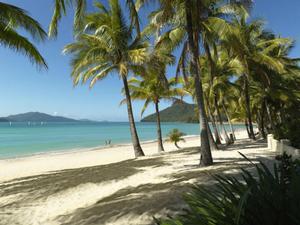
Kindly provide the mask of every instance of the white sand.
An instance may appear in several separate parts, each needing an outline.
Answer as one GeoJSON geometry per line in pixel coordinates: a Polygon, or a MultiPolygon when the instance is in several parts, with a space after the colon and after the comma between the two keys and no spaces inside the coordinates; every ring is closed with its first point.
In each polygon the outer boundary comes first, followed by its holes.
{"type": "MultiPolygon", "coordinates": [[[[134,158],[134,152],[131,144],[125,144],[112,147],[83,151],[76,151],[57,153],[48,153],[32,156],[9,159],[0,160],[0,182],[23,177],[41,174],[52,171],[93,166],[113,163],[134,158]]],[[[141,144],[146,155],[150,155],[157,154],[157,144],[154,142],[145,142],[141,144]]],[[[200,146],[199,136],[185,137],[186,142],[180,142],[179,146],[185,147],[200,146]]],[[[166,142],[164,145],[166,151],[170,151],[177,150],[173,144],[166,142]]]]}
{"type": "MultiPolygon", "coordinates": [[[[0,160],[0,182],[6,181],[18,178],[37,175],[53,171],[76,168],[88,167],[113,163],[134,158],[133,148],[131,144],[126,144],[113,147],[96,149],[85,151],[77,151],[57,153],[48,153],[32,156],[9,159],[0,160]]],[[[187,136],[185,138],[186,142],[180,142],[179,146],[184,148],[189,147],[200,146],[200,140],[199,136],[187,136]]],[[[141,144],[144,151],[147,156],[157,154],[157,142],[145,142],[141,144]]],[[[171,143],[165,142],[164,145],[166,152],[177,150],[177,148],[171,143]]],[[[237,138],[246,138],[247,136],[245,131],[237,131],[236,134],[237,138]]]]}
{"type": "MultiPolygon", "coordinates": [[[[236,143],[239,147],[224,151],[213,151],[213,159],[219,163],[207,168],[198,168],[199,158],[199,152],[192,153],[179,151],[175,154],[165,154],[157,157],[157,143],[143,143],[143,148],[147,156],[137,160],[159,158],[166,164],[140,167],[138,172],[120,179],[88,183],[83,182],[76,186],[69,187],[54,193],[46,194],[38,190],[31,190],[29,195],[25,189],[19,193],[0,197],[0,207],[7,205],[0,216],[0,224],[22,224],[33,225],[37,224],[58,225],[63,221],[71,221],[70,224],[91,224],[89,218],[99,222],[95,224],[119,225],[128,224],[137,225],[150,224],[153,216],[166,215],[168,211],[168,205],[180,204],[180,202],[168,202],[175,198],[175,194],[168,189],[161,189],[161,185],[174,182],[169,188],[188,183],[205,182],[207,177],[204,172],[219,169],[233,173],[232,167],[244,162],[240,161],[241,157],[238,152],[239,150],[251,158],[269,154],[265,144],[258,148],[255,142],[246,140],[246,132],[237,132],[237,138],[241,139],[236,143]],[[140,190],[136,188],[153,185],[153,190],[143,190],[132,192],[120,197],[113,197],[117,192],[129,189],[140,190]],[[78,213],[78,209],[93,209],[93,207],[101,207],[91,216],[87,217],[78,213]],[[116,209],[111,215],[107,216],[111,211],[106,209],[119,202],[121,209],[116,209]],[[122,205],[124,200],[132,202],[131,208],[122,205]],[[113,198],[102,203],[96,203],[108,197],[113,198]],[[136,214],[135,210],[145,209],[142,213],[136,214]],[[148,205],[155,210],[150,212],[146,209],[148,205]],[[155,204],[150,202],[155,199],[155,204]],[[185,173],[190,174],[187,178],[185,173]],[[182,178],[174,177],[176,175],[182,178]],[[163,204],[162,210],[160,204],[163,204]]],[[[42,155],[23,158],[4,160],[0,160],[0,181],[7,181],[12,179],[46,173],[51,171],[108,164],[134,158],[132,146],[127,145],[90,151],[72,152],[42,155]]],[[[183,147],[192,147],[199,146],[199,137],[187,137],[185,143],[179,143],[183,147]]],[[[172,144],[166,142],[165,147],[167,151],[177,150],[172,144]]],[[[14,181],[9,183],[13,186],[22,186],[22,182],[14,181]]]]}

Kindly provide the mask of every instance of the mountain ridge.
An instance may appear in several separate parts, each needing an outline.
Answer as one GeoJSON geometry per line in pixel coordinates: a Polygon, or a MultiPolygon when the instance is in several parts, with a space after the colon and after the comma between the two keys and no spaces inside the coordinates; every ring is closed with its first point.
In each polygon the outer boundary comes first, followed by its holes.
{"type": "Polygon", "coordinates": [[[26,112],[28,113],[23,113],[12,115],[10,115],[6,117],[0,117],[0,122],[80,122],[80,120],[73,119],[61,116],[53,116],[45,113],[37,112],[26,112]]]}
{"type": "MultiPolygon", "coordinates": [[[[161,122],[178,122],[193,123],[198,122],[197,116],[195,112],[196,106],[195,104],[191,104],[183,102],[177,102],[165,109],[160,111],[160,116],[161,122]]],[[[142,118],[141,122],[156,122],[156,117],[155,113],[142,118]]]]}

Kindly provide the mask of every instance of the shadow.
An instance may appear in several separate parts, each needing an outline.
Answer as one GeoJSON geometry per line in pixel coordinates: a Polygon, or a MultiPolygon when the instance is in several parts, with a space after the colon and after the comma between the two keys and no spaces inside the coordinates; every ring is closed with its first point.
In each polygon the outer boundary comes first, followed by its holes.
{"type": "MultiPolygon", "coordinates": [[[[131,160],[105,165],[82,168],[57,171],[47,174],[18,179],[0,185],[0,197],[4,197],[10,195],[25,193],[23,197],[18,198],[9,204],[3,205],[0,208],[5,215],[0,213],[0,221],[9,218],[13,222],[14,210],[36,204],[37,200],[46,199],[55,194],[77,186],[88,183],[93,183],[98,184],[108,181],[119,181],[141,172],[146,168],[157,168],[166,169],[169,164],[173,166],[172,172],[162,175],[164,182],[156,183],[151,183],[151,181],[143,181],[139,186],[133,186],[129,183],[126,188],[120,189],[106,197],[93,204],[59,216],[55,219],[55,223],[67,225],[82,225],[105,224],[107,223],[115,225],[120,224],[135,224],[144,225],[153,224],[153,216],[158,218],[167,215],[173,215],[186,208],[183,199],[183,193],[190,191],[192,186],[196,184],[211,186],[213,191],[214,183],[213,175],[224,173],[228,175],[239,176],[239,172],[241,168],[247,168],[250,172],[254,172],[254,165],[250,165],[248,161],[244,158],[224,157],[217,158],[213,166],[202,168],[193,161],[189,165],[189,159],[195,159],[194,155],[199,155],[200,147],[193,147],[166,153],[160,155],[131,160]],[[176,168],[176,164],[184,159],[188,159],[187,164],[182,163],[176,168]]],[[[266,142],[254,142],[247,140],[242,140],[233,145],[228,147],[226,151],[251,149],[254,145],[258,149],[262,146],[266,146],[266,142]]],[[[247,156],[255,161],[260,160],[264,162],[269,166],[275,161],[273,159],[274,153],[257,152],[257,153],[247,153],[247,156]]]]}
{"type": "MultiPolygon", "coordinates": [[[[247,168],[251,173],[256,168],[245,159],[241,160],[224,159],[222,162],[217,162],[213,166],[205,168],[196,167],[190,168],[185,168],[179,171],[175,174],[171,174],[167,176],[169,181],[157,184],[149,183],[134,187],[129,187],[122,189],[111,195],[99,201],[95,204],[85,208],[78,209],[74,212],[68,215],[64,215],[57,218],[57,221],[64,225],[73,225],[114,224],[131,224],[148,225],[153,224],[153,216],[157,218],[168,215],[174,215],[186,208],[183,198],[183,194],[190,191],[194,184],[199,184],[209,186],[213,189],[215,183],[212,176],[217,174],[219,175],[226,172],[227,175],[238,176],[241,168],[247,168]]],[[[266,161],[270,163],[275,161],[269,158],[259,158],[259,160],[266,161]]]]}
{"type": "Polygon", "coordinates": [[[261,139],[256,141],[247,139],[241,139],[237,141],[232,145],[227,146],[225,150],[231,150],[248,149],[253,149],[258,148],[262,149],[263,148],[268,148],[266,140],[261,139]]]}
{"type": "Polygon", "coordinates": [[[35,176],[27,177],[23,179],[17,179],[4,183],[0,185],[0,197],[25,193],[22,197],[13,202],[8,205],[3,205],[1,208],[13,207],[15,204],[24,203],[27,201],[35,201],[41,198],[46,198],[49,196],[76,186],[88,183],[101,183],[106,181],[121,180],[133,175],[141,171],[146,167],[158,167],[167,165],[167,163],[162,161],[162,158],[156,157],[157,158],[134,159],[116,163],[105,165],[65,170],[52,172],[52,173],[35,176]]]}

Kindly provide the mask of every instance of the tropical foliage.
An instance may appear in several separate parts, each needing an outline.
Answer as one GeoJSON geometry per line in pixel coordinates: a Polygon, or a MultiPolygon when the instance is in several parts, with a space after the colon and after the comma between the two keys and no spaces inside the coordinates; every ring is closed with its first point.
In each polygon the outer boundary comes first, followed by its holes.
{"type": "Polygon", "coordinates": [[[9,48],[16,52],[21,53],[28,57],[32,63],[34,63],[40,67],[47,68],[47,64],[35,46],[29,41],[27,37],[23,36],[19,31],[21,29],[28,33],[33,40],[38,41],[43,41],[46,39],[47,35],[39,23],[31,17],[30,17],[26,11],[13,5],[1,2],[0,3],[0,44],[5,47],[9,48]]]}
{"type": "Polygon", "coordinates": [[[135,78],[129,79],[129,88],[131,92],[131,96],[133,100],[145,100],[144,105],[142,109],[141,114],[142,115],[151,102],[155,107],[156,120],[157,126],[158,150],[160,152],[164,151],[163,143],[162,140],[161,123],[159,107],[160,100],[164,100],[177,101],[176,97],[181,97],[186,93],[181,89],[176,86],[175,78],[170,80],[167,82],[168,88],[165,88],[165,84],[160,81],[157,77],[150,74],[148,74],[144,80],[140,80],[135,78]]]}
{"type": "Polygon", "coordinates": [[[255,166],[256,176],[248,170],[242,169],[240,178],[224,175],[215,175],[216,182],[215,187],[195,186],[192,192],[187,194],[184,199],[190,208],[184,213],[176,218],[159,222],[160,225],[241,225],[268,225],[280,224],[291,225],[300,223],[299,209],[300,205],[300,195],[299,191],[300,185],[300,166],[299,161],[293,161],[288,155],[279,156],[280,164],[274,164],[274,170],[270,170],[265,164],[261,162],[255,166]]]}
{"type": "Polygon", "coordinates": [[[168,133],[166,141],[174,143],[175,146],[179,149],[181,148],[178,146],[178,142],[183,141],[184,143],[185,139],[182,137],[186,135],[186,134],[182,132],[177,129],[174,129],[172,130],[168,133]]]}
{"type": "MultiPolygon", "coordinates": [[[[196,113],[200,124],[201,144],[201,156],[200,165],[207,166],[212,164],[211,148],[217,149],[221,143],[230,144],[236,139],[232,122],[244,122],[250,139],[258,138],[256,128],[259,132],[259,136],[265,138],[268,133],[273,133],[279,138],[290,138],[295,146],[297,141],[290,131],[291,128],[300,129],[292,126],[292,121],[296,119],[299,112],[300,95],[298,87],[300,83],[300,69],[298,65],[299,59],[289,57],[290,52],[294,45],[293,41],[287,38],[283,38],[266,30],[262,20],[251,19],[249,14],[253,1],[247,0],[232,1],[216,0],[191,1],[181,0],[162,0],[158,1],[142,0],[128,0],[121,6],[119,1],[108,0],[110,7],[117,4],[129,12],[126,18],[122,15],[118,22],[110,22],[112,18],[117,18],[114,8],[108,9],[99,1],[95,3],[98,12],[89,13],[86,9],[87,0],[56,0],[54,14],[49,33],[55,36],[57,32],[57,25],[63,14],[67,12],[67,6],[75,5],[74,31],[77,43],[66,47],[66,51],[75,56],[72,62],[74,83],[91,81],[91,85],[113,71],[118,71],[121,78],[125,78],[124,88],[127,99],[131,98],[130,93],[132,88],[147,92],[147,97],[143,95],[146,105],[151,102],[159,102],[148,94],[158,87],[160,94],[168,92],[169,88],[167,80],[173,75],[166,73],[168,66],[176,66],[176,72],[173,76],[186,93],[190,94],[196,104],[196,113]],[[139,9],[151,5],[155,8],[148,16],[149,23],[144,27],[140,26],[139,15],[139,9]],[[141,82],[127,88],[127,76],[132,74],[139,77],[141,82]],[[225,129],[224,121],[229,122],[230,130],[225,129]],[[210,120],[211,126],[207,125],[210,120]]],[[[133,127],[132,131],[134,138],[138,140],[136,131],[133,127]]],[[[134,124],[133,115],[129,121],[134,124]]],[[[132,111],[130,102],[128,111],[132,111]]]]}
{"type": "Polygon", "coordinates": [[[130,92],[127,81],[129,73],[138,70],[146,59],[148,45],[143,39],[138,36],[134,37],[132,31],[127,23],[118,0],[110,0],[110,8],[107,8],[102,4],[98,2],[94,5],[98,10],[98,12],[87,14],[84,18],[85,29],[76,38],[76,42],[65,46],[64,53],[73,55],[71,64],[73,69],[72,74],[74,85],[77,85],[80,81],[83,83],[89,82],[92,88],[97,81],[104,79],[107,75],[115,72],[118,73],[123,82],[128,112],[128,116],[130,124],[130,128],[135,155],[136,157],[144,155],[139,140],[134,120],[132,108],[130,92]]]}

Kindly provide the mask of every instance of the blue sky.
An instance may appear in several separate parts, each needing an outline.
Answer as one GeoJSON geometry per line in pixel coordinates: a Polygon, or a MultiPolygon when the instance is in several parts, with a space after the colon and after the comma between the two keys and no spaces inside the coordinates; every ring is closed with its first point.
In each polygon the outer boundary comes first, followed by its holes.
{"type": "MultiPolygon", "coordinates": [[[[60,26],[58,39],[37,44],[37,47],[45,58],[49,66],[49,71],[39,70],[25,57],[0,46],[0,57],[1,61],[0,78],[0,116],[31,111],[36,111],[48,113],[52,115],[58,115],[76,118],[85,118],[99,120],[122,121],[127,121],[127,112],[125,106],[118,106],[122,98],[120,92],[122,84],[117,75],[113,75],[95,85],[92,91],[86,86],[73,87],[70,75],[69,57],[62,55],[61,51],[64,45],[72,42],[72,15],[63,19],[60,26]]],[[[291,37],[298,43],[292,53],[293,58],[299,56],[300,46],[300,30],[299,26],[300,16],[300,0],[278,0],[274,1],[266,0],[256,0],[254,8],[252,13],[253,17],[264,18],[267,22],[267,28],[284,37],[291,37]]],[[[53,5],[53,0],[44,0],[40,1],[34,0],[1,0],[4,2],[16,5],[29,11],[31,16],[38,20],[46,29],[50,21],[53,5]]],[[[141,102],[134,102],[134,112],[137,120],[140,119],[141,102]]],[[[167,107],[171,103],[163,102],[161,108],[167,107]]],[[[151,106],[145,114],[154,112],[151,106]]],[[[169,74],[172,74],[173,70],[169,69],[169,74]]]]}

